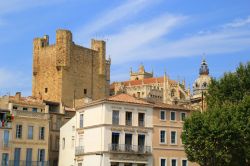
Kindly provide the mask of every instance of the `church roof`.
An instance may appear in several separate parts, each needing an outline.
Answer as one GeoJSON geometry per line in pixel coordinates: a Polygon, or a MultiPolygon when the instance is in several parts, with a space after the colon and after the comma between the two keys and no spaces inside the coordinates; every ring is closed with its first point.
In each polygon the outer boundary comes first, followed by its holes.
{"type": "MultiPolygon", "coordinates": [[[[132,80],[120,82],[124,85],[127,86],[132,86],[147,85],[159,83],[162,84],[164,81],[164,77],[154,77],[150,78],[146,78],[141,80],[132,80]]],[[[176,81],[172,80],[169,79],[168,81],[170,85],[174,85],[179,84],[176,81]]],[[[116,82],[115,82],[110,85],[110,89],[114,89],[115,85],[116,82]]]]}
{"type": "Polygon", "coordinates": [[[112,96],[106,99],[109,101],[124,102],[128,103],[141,104],[151,104],[147,102],[136,98],[127,94],[119,94],[117,95],[112,96]]]}

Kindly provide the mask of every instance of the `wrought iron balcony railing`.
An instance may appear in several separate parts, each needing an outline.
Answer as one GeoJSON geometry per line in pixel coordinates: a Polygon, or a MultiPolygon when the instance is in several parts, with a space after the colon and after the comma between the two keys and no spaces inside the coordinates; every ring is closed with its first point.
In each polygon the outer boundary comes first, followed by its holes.
{"type": "Polygon", "coordinates": [[[128,126],[132,126],[132,120],[126,120],[126,125],[128,126]]]}
{"type": "Polygon", "coordinates": [[[6,163],[5,161],[2,161],[2,166],[49,166],[49,161],[34,161],[18,160],[8,160],[10,161],[6,163]]]}
{"type": "Polygon", "coordinates": [[[149,146],[136,145],[120,144],[110,144],[109,146],[109,150],[110,152],[125,153],[130,153],[145,154],[151,154],[151,147],[149,146]]]}
{"type": "Polygon", "coordinates": [[[84,154],[84,147],[82,146],[77,146],[75,149],[75,155],[80,155],[84,154]]]}
{"type": "Polygon", "coordinates": [[[145,125],[145,121],[141,120],[140,120],[138,125],[141,127],[144,127],[145,125]]]}

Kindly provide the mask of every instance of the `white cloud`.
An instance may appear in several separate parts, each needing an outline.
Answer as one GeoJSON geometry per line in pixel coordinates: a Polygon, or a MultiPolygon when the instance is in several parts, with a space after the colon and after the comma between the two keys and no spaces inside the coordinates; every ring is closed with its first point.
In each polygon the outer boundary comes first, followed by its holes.
{"type": "Polygon", "coordinates": [[[135,25],[131,25],[127,27],[118,34],[113,34],[115,35],[110,36],[110,40],[107,45],[107,49],[109,54],[111,54],[112,58],[115,62],[122,61],[125,59],[123,58],[129,57],[138,56],[133,53],[136,49],[145,47],[148,43],[152,43],[157,42],[156,39],[158,39],[167,34],[175,27],[185,19],[185,17],[181,16],[163,15],[147,22],[140,24],[135,25]]]}
{"type": "Polygon", "coordinates": [[[231,22],[224,25],[225,28],[236,28],[245,26],[250,24],[250,16],[246,17],[248,18],[242,19],[237,19],[231,22]]]}
{"type": "Polygon", "coordinates": [[[222,28],[219,30],[213,31],[209,31],[209,33],[197,33],[193,35],[175,40],[168,40],[167,35],[172,28],[179,24],[177,23],[183,20],[177,17],[173,17],[169,25],[164,29],[164,25],[167,21],[160,23],[162,21],[155,21],[159,22],[153,26],[148,26],[152,24],[145,24],[145,28],[141,28],[141,26],[134,27],[130,29],[131,32],[124,31],[119,34],[113,35],[114,37],[119,36],[123,36],[114,39],[114,42],[111,41],[107,44],[111,54],[113,64],[122,64],[134,61],[143,60],[159,60],[168,58],[190,56],[200,55],[205,52],[208,55],[237,52],[244,50],[249,50],[250,36],[250,29],[246,27],[241,27],[241,29],[233,28],[222,28]]]}
{"type": "Polygon", "coordinates": [[[135,15],[147,7],[157,2],[154,0],[127,0],[126,2],[115,8],[111,9],[107,13],[99,14],[100,17],[91,22],[87,25],[85,25],[82,27],[77,31],[75,37],[76,35],[78,39],[82,39],[89,36],[94,34],[106,27],[107,27],[117,22],[122,20],[122,19],[130,17],[135,15]]]}

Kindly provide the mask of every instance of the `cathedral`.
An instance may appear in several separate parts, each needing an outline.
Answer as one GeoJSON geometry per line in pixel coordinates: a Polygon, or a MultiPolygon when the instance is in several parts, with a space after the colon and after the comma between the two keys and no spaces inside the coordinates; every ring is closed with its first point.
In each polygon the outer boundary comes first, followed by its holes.
{"type": "Polygon", "coordinates": [[[175,80],[170,79],[165,73],[163,77],[154,77],[153,72],[149,72],[145,71],[144,65],[140,65],[137,72],[130,71],[130,80],[126,81],[112,83],[110,87],[110,95],[120,94],[121,93],[125,93],[135,97],[143,99],[150,102],[158,103],[162,102],[168,104],[180,105],[191,108],[197,110],[204,110],[206,106],[205,99],[204,95],[207,90],[209,84],[212,78],[209,75],[209,69],[205,59],[203,59],[199,71],[199,77],[195,81],[193,87],[193,92],[191,93],[190,89],[186,88],[185,81],[180,82],[175,80]]]}
{"type": "Polygon", "coordinates": [[[177,81],[171,79],[165,74],[161,77],[154,77],[153,72],[146,72],[144,66],[140,65],[138,72],[133,72],[131,69],[130,74],[130,80],[121,82],[115,82],[111,84],[111,88],[110,91],[112,95],[121,93],[125,93],[131,95],[135,97],[144,99],[151,102],[163,102],[169,104],[176,104],[178,103],[182,105],[188,103],[190,99],[190,90],[186,88],[185,84],[185,80],[181,83],[177,81]]]}

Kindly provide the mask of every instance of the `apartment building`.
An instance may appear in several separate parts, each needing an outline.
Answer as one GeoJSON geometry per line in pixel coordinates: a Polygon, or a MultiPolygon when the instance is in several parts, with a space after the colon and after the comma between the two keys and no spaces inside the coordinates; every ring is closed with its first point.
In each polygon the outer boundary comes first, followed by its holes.
{"type": "MultiPolygon", "coordinates": [[[[19,166],[44,166],[48,165],[48,156],[49,120],[48,108],[41,100],[30,97],[21,97],[21,93],[16,93],[16,96],[3,96],[0,100],[0,105],[10,112],[11,118],[11,127],[8,134],[6,129],[4,130],[5,142],[6,142],[8,136],[10,141],[9,142],[8,152],[2,154],[2,161],[6,166],[10,165],[19,166]]],[[[9,117],[4,115],[1,117],[9,117]]]]}
{"type": "Polygon", "coordinates": [[[181,135],[183,127],[184,119],[190,115],[191,110],[186,108],[174,105],[170,105],[161,103],[154,104],[153,119],[153,160],[154,166],[192,166],[197,164],[188,161],[185,153],[183,143],[182,145],[181,135]]]}
{"type": "Polygon", "coordinates": [[[102,100],[98,100],[85,105],[85,106],[77,109],[76,116],[63,126],[60,131],[60,149],[59,166],[65,166],[73,165],[82,166],[130,166],[152,166],[152,135],[153,127],[152,122],[153,108],[151,104],[135,98],[126,94],[119,94],[102,100]]]}
{"type": "Polygon", "coordinates": [[[12,125],[11,120],[12,122],[12,117],[9,111],[10,110],[1,109],[0,107],[0,139],[1,137],[0,146],[0,160],[1,166],[8,166],[10,154],[11,152],[11,146],[10,141],[11,143],[11,138],[10,134],[12,130],[12,125]]]}

